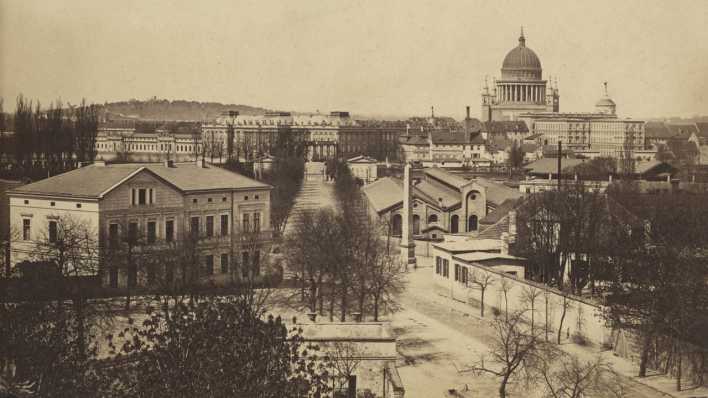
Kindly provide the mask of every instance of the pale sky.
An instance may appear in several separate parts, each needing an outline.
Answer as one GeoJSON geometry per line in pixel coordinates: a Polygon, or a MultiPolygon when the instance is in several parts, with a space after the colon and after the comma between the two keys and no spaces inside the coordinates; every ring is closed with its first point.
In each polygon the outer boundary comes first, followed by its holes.
{"type": "Polygon", "coordinates": [[[302,1],[194,1],[0,0],[0,94],[5,100],[5,110],[12,110],[18,93],[47,103],[57,97],[75,103],[84,97],[93,102],[151,98],[181,99],[254,105],[283,110],[310,111],[346,110],[360,114],[399,115],[427,115],[434,104],[437,114],[463,118],[465,105],[470,105],[474,116],[479,114],[481,84],[485,75],[499,76],[503,56],[517,44],[520,26],[524,26],[527,46],[535,51],[541,60],[544,78],[558,76],[561,111],[590,111],[602,92],[602,82],[606,80],[621,117],[687,116],[708,113],[708,1],[476,1],[302,1]]]}

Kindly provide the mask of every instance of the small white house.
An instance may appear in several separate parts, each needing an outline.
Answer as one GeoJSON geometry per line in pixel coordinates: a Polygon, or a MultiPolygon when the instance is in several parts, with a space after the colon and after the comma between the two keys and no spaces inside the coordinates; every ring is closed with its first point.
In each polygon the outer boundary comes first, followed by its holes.
{"type": "Polygon", "coordinates": [[[347,164],[353,176],[364,182],[364,184],[368,184],[377,180],[377,160],[363,155],[361,155],[347,160],[347,164]]]}

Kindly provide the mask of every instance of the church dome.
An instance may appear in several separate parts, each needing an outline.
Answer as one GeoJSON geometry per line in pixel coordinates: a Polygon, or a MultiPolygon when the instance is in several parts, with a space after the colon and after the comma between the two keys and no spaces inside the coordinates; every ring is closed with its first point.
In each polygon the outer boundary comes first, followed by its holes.
{"type": "Polygon", "coordinates": [[[542,76],[542,70],[541,63],[536,53],[525,45],[525,38],[522,32],[519,38],[519,45],[509,52],[504,59],[502,67],[502,79],[507,80],[541,80],[542,76]]]}

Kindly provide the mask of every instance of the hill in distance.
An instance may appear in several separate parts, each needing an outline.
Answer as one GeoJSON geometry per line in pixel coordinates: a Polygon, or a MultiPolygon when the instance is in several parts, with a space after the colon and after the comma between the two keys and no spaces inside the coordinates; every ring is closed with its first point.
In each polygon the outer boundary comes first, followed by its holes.
{"type": "Polygon", "coordinates": [[[190,121],[213,120],[225,111],[236,111],[244,115],[259,115],[272,110],[264,108],[245,105],[225,104],[214,102],[206,102],[179,100],[169,100],[153,98],[148,100],[133,100],[105,103],[102,107],[108,118],[113,119],[167,120],[180,121],[190,121]]]}

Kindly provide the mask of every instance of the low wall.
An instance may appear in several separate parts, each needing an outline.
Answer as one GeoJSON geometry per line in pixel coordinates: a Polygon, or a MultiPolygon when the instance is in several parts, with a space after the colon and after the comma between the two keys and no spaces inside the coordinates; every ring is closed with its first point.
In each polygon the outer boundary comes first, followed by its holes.
{"type": "Polygon", "coordinates": [[[482,292],[478,285],[471,282],[473,274],[480,280],[488,276],[492,280],[484,292],[485,317],[492,317],[493,307],[502,312],[526,310],[525,317],[531,323],[532,314],[535,329],[543,335],[548,324],[548,338],[555,342],[562,317],[561,341],[567,340],[576,334],[584,336],[591,343],[599,345],[610,342],[612,338],[612,330],[605,325],[601,306],[581,298],[566,294],[544,285],[525,280],[479,265],[459,265],[467,268],[471,279],[466,285],[454,279],[454,265],[452,260],[448,277],[436,274],[434,268],[430,271],[433,275],[440,293],[459,301],[479,306],[482,292]],[[532,312],[529,296],[534,290],[537,294],[532,312]],[[566,309],[564,318],[563,313],[564,302],[566,309]]]}

